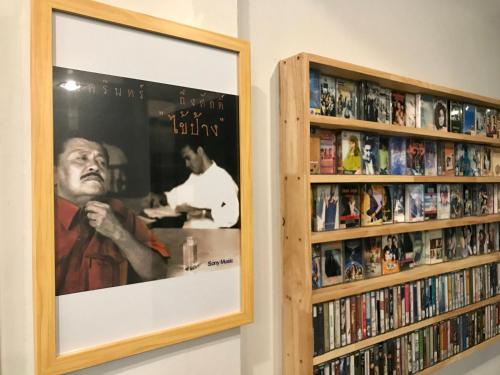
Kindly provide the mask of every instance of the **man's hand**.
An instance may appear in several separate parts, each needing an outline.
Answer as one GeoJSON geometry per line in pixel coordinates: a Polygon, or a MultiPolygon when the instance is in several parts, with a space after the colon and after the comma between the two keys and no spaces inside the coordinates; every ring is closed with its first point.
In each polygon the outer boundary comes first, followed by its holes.
{"type": "Polygon", "coordinates": [[[86,204],[85,209],[90,226],[94,227],[99,233],[115,241],[116,241],[123,237],[124,228],[117,218],[108,204],[96,201],[90,201],[86,204]]]}
{"type": "Polygon", "coordinates": [[[150,208],[155,208],[161,206],[167,206],[168,204],[168,202],[165,194],[163,193],[159,194],[151,192],[149,196],[150,196],[150,208]]]}
{"type": "Polygon", "coordinates": [[[183,204],[181,205],[176,206],[176,211],[180,213],[184,213],[188,216],[187,217],[188,220],[193,219],[202,219],[200,218],[212,219],[211,215],[211,211],[208,209],[202,209],[191,206],[187,204],[183,204]]]}
{"type": "Polygon", "coordinates": [[[202,211],[197,208],[191,206],[187,204],[182,204],[177,206],[176,206],[175,210],[179,213],[184,213],[189,214],[195,211],[202,211]]]}

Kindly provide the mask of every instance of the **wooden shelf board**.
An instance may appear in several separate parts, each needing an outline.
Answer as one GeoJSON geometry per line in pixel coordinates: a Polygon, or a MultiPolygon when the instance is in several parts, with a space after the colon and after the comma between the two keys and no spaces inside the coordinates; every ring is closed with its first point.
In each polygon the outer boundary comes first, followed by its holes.
{"type": "Polygon", "coordinates": [[[404,92],[417,93],[424,93],[476,104],[493,107],[500,107],[500,100],[493,98],[480,95],[425,82],[411,78],[401,76],[341,61],[307,53],[303,53],[299,55],[307,59],[312,67],[320,70],[322,73],[353,80],[368,80],[378,83],[380,86],[404,92]]]}
{"type": "Polygon", "coordinates": [[[349,119],[331,116],[313,115],[309,115],[309,119],[311,126],[319,126],[323,128],[338,130],[342,129],[344,130],[368,132],[374,132],[382,135],[395,136],[403,136],[407,137],[424,138],[447,141],[475,143],[483,144],[500,147],[500,139],[483,136],[470,135],[458,133],[448,132],[419,128],[414,128],[380,123],[354,119],[349,119]]]}
{"type": "Polygon", "coordinates": [[[500,214],[477,216],[472,216],[455,219],[450,219],[432,220],[420,222],[391,224],[362,227],[319,232],[311,232],[311,243],[320,243],[344,240],[354,238],[360,238],[376,236],[380,236],[399,233],[422,231],[469,225],[494,222],[500,221],[500,214]]]}
{"type": "Polygon", "coordinates": [[[456,271],[461,269],[474,267],[490,263],[500,262],[500,252],[497,252],[488,254],[472,256],[464,259],[457,260],[435,264],[419,266],[407,271],[403,271],[398,273],[376,277],[348,283],[344,283],[318,289],[312,290],[312,304],[315,304],[338,299],[371,291],[405,283],[433,276],[456,271]]]}
{"type": "Polygon", "coordinates": [[[400,336],[436,323],[478,309],[487,305],[494,304],[500,301],[500,295],[484,300],[474,304],[470,304],[464,307],[451,311],[402,327],[384,333],[328,352],[319,356],[314,357],[313,364],[315,365],[323,363],[363,349],[395,337],[400,336]]]}
{"type": "Polygon", "coordinates": [[[417,373],[417,374],[422,375],[427,375],[431,374],[440,369],[460,360],[467,356],[485,348],[496,343],[500,340],[500,334],[497,335],[489,339],[462,352],[452,356],[443,361],[440,362],[417,373]]]}
{"type": "Polygon", "coordinates": [[[397,175],[310,175],[309,179],[310,183],[381,183],[461,183],[500,183],[500,176],[467,177],[459,176],[419,176],[397,175]]]}
{"type": "MultiPolygon", "coordinates": [[[[282,241],[284,250],[283,262],[284,287],[283,300],[283,367],[286,374],[300,375],[311,372],[313,359],[312,354],[313,340],[311,326],[311,304],[418,279],[429,276],[487,263],[500,261],[500,253],[477,256],[447,263],[420,267],[406,272],[312,291],[310,285],[310,275],[311,243],[391,233],[424,230],[428,228],[445,227],[447,220],[413,224],[398,224],[379,227],[361,228],[342,231],[310,233],[310,214],[309,147],[308,137],[312,126],[334,129],[342,129],[418,138],[483,144],[500,147],[500,139],[396,126],[358,120],[309,115],[309,67],[318,68],[322,73],[354,80],[370,80],[393,90],[415,93],[424,93],[492,108],[500,108],[500,100],[448,88],[306,53],[302,53],[280,61],[280,124],[282,145],[280,153],[282,178],[289,183],[282,183],[282,214],[284,221],[282,241]]],[[[498,216],[491,215],[473,219],[473,223],[500,220],[498,216]]],[[[467,225],[470,218],[449,221],[450,226],[467,225]]],[[[402,183],[400,176],[393,183],[402,183]]],[[[475,182],[482,183],[487,181],[482,179],[475,182]]],[[[317,183],[324,182],[321,176],[317,183]]]]}

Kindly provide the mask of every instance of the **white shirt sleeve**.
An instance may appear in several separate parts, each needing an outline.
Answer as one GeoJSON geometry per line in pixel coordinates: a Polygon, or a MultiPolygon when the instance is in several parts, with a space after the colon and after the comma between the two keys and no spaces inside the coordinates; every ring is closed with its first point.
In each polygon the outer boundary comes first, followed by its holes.
{"type": "Polygon", "coordinates": [[[178,206],[185,203],[188,204],[192,204],[195,190],[193,182],[193,177],[192,173],[185,182],[169,191],[165,193],[167,200],[168,205],[174,209],[178,206]]]}
{"type": "Polygon", "coordinates": [[[224,228],[231,227],[236,224],[239,218],[239,210],[238,187],[230,175],[223,169],[214,164],[208,171],[201,175],[196,175],[192,174],[184,183],[165,193],[170,207],[175,208],[183,203],[199,209],[209,209],[213,220],[203,219],[194,219],[190,220],[189,226],[194,228],[198,227],[203,228],[209,227],[218,228],[224,228]]]}
{"type": "Polygon", "coordinates": [[[218,178],[219,182],[218,187],[214,191],[214,200],[210,208],[213,220],[217,227],[231,227],[237,223],[239,215],[238,187],[227,172],[221,169],[220,177],[218,178]]]}

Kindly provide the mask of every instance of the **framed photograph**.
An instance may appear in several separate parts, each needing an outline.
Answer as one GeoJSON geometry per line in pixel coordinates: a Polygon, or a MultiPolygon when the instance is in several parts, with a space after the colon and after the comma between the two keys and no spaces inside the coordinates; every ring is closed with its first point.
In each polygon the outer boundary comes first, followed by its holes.
{"type": "Polygon", "coordinates": [[[64,373],[225,330],[251,322],[253,318],[253,300],[249,44],[244,41],[90,1],[34,0],[32,11],[32,50],[31,55],[32,89],[33,209],[34,252],[33,256],[36,359],[36,371],[40,374],[64,373]]]}

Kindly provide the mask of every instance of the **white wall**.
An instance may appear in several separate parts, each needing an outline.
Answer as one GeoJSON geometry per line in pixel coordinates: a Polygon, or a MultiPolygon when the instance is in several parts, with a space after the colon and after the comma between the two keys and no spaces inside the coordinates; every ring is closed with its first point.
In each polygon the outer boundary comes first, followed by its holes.
{"type": "MultiPolygon", "coordinates": [[[[279,86],[278,61],[304,51],[431,82],[499,98],[500,94],[499,48],[500,30],[500,3],[496,0],[470,1],[464,0],[422,1],[372,0],[266,0],[238,0],[239,36],[250,40],[252,48],[252,118],[254,140],[255,233],[255,261],[256,279],[255,308],[256,324],[242,329],[242,357],[243,375],[281,374],[280,336],[281,332],[281,278],[279,170],[278,113],[279,86]]],[[[486,353],[482,353],[454,367],[455,375],[468,368],[471,373],[492,374],[494,368],[500,366],[500,343],[486,353]],[[472,363],[480,367],[472,368],[465,366],[472,363]]]]}
{"type": "MultiPolygon", "coordinates": [[[[500,94],[499,50],[500,26],[500,3],[496,0],[469,1],[463,0],[423,1],[371,0],[340,1],[336,0],[228,0],[218,1],[106,0],[111,4],[227,34],[249,39],[252,45],[252,103],[254,158],[255,323],[249,326],[85,370],[81,374],[147,374],[274,375],[281,374],[281,260],[279,223],[278,60],[303,51],[311,52],[366,66],[499,98],[500,94]]],[[[33,374],[31,280],[31,219],[29,83],[29,0],[1,0],[0,5],[0,83],[0,233],[0,374],[33,374]]],[[[500,365],[500,343],[440,372],[444,374],[494,374],[500,365]]]]}
{"type": "MultiPolygon", "coordinates": [[[[31,246],[31,198],[29,62],[30,0],[1,0],[0,5],[0,81],[2,85],[0,92],[0,332],[0,373],[7,375],[33,374],[31,246]]],[[[233,330],[80,371],[79,374],[157,374],[161,373],[195,375],[200,374],[227,375],[240,375],[240,329],[233,330]]],[[[237,36],[237,0],[207,1],[200,0],[184,1],[174,1],[108,0],[107,3],[221,33],[237,36]]]]}

